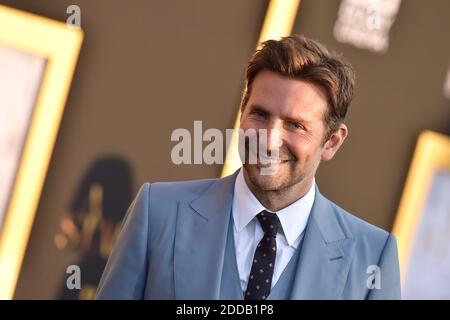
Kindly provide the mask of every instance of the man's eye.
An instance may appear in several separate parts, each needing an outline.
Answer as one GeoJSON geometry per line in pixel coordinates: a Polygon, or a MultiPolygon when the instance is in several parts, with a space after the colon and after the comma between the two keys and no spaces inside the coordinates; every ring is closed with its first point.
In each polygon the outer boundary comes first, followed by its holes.
{"type": "Polygon", "coordinates": [[[296,122],[290,122],[289,125],[291,128],[296,129],[302,129],[303,127],[300,123],[296,122]]]}
{"type": "Polygon", "coordinates": [[[266,116],[267,115],[263,112],[258,110],[253,110],[251,113],[256,116],[258,117],[265,118],[266,116]]]}

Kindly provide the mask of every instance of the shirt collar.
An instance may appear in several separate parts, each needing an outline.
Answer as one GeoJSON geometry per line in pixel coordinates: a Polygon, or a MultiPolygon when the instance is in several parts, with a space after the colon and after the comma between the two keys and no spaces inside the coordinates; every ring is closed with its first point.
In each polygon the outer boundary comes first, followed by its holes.
{"type": "MultiPolygon", "coordinates": [[[[294,241],[298,238],[305,228],[314,202],[315,194],[315,180],[314,178],[310,189],[304,196],[285,208],[282,209],[277,212],[283,231],[289,245],[294,247],[294,241]]],[[[248,225],[257,214],[264,210],[271,211],[265,208],[254,195],[248,187],[243,176],[243,169],[241,169],[236,179],[234,191],[233,204],[233,217],[237,232],[239,232],[248,225]]]]}

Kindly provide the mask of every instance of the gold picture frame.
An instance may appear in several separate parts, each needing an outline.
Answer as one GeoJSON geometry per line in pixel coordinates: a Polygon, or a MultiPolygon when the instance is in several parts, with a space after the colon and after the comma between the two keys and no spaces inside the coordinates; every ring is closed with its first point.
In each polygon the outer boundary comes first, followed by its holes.
{"type": "Polygon", "coordinates": [[[429,205],[432,184],[434,179],[438,173],[443,173],[448,176],[450,173],[450,137],[443,134],[430,131],[424,131],[419,137],[410,168],[392,232],[397,236],[402,288],[405,284],[405,280],[411,258],[419,230],[424,225],[425,217],[424,213],[429,205]]]}
{"type": "Polygon", "coordinates": [[[82,42],[83,32],[79,29],[71,27],[63,23],[0,5],[0,47],[5,48],[44,59],[46,62],[39,85],[23,143],[14,178],[9,195],[0,234],[0,299],[12,299],[15,289],[44,182],[63,112],[82,42]]]}

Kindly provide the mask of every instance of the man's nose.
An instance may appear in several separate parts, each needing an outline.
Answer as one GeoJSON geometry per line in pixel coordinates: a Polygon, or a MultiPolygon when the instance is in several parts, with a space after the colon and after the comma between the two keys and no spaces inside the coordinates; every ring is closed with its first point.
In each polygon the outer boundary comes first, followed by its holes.
{"type": "Polygon", "coordinates": [[[275,122],[271,122],[267,129],[266,137],[266,141],[262,141],[263,145],[265,146],[267,150],[269,155],[273,152],[278,151],[282,144],[282,131],[279,124],[278,123],[274,121],[275,122]]]}

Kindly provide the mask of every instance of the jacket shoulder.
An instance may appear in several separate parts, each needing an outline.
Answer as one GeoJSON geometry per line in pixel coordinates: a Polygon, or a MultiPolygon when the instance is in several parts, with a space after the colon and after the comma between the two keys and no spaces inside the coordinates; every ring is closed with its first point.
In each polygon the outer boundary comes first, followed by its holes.
{"type": "Polygon", "coordinates": [[[370,223],[365,221],[340,207],[331,201],[328,200],[335,215],[346,235],[349,237],[359,241],[378,252],[383,250],[384,246],[390,235],[387,231],[381,228],[370,223]]]}
{"type": "Polygon", "coordinates": [[[168,199],[170,201],[180,201],[187,202],[192,200],[196,198],[200,195],[209,187],[219,179],[215,178],[211,179],[202,179],[183,181],[161,182],[148,182],[143,185],[150,190],[151,190],[150,194],[152,199],[159,201],[163,201],[164,199],[168,199]]]}
{"type": "Polygon", "coordinates": [[[353,239],[352,257],[350,265],[350,271],[347,279],[346,290],[343,296],[346,299],[400,299],[400,281],[397,249],[395,236],[384,230],[361,219],[341,208],[330,201],[332,209],[346,237],[353,239]],[[380,290],[371,290],[376,287],[370,287],[369,280],[378,279],[383,284],[375,288],[380,290]]]}

